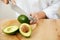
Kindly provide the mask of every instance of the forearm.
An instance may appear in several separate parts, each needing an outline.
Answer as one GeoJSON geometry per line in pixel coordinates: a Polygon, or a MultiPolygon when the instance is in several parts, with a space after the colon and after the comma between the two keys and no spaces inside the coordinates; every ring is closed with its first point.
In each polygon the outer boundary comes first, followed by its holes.
{"type": "Polygon", "coordinates": [[[60,5],[60,1],[59,3],[54,4],[51,6],[50,6],[47,8],[43,10],[48,18],[58,19],[57,18],[59,17],[56,15],[58,8],[59,10],[60,5]]]}

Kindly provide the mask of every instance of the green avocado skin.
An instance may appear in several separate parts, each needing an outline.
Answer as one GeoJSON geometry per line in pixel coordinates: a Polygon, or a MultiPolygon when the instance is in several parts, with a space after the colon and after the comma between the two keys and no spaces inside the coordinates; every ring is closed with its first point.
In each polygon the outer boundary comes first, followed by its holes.
{"type": "MultiPolygon", "coordinates": [[[[31,36],[32,35],[26,36],[25,36],[20,33],[20,34],[26,38],[30,38],[31,36]]],[[[31,35],[32,33],[32,28],[31,30],[31,35]]]]}
{"type": "Polygon", "coordinates": [[[19,32],[19,29],[17,29],[17,30],[11,33],[7,33],[2,30],[3,33],[10,35],[14,35],[19,32]]]}
{"type": "Polygon", "coordinates": [[[23,37],[28,38],[32,37],[30,36],[32,35],[28,36],[25,36],[20,33],[23,37]]]}
{"type": "Polygon", "coordinates": [[[30,21],[27,16],[23,15],[19,15],[21,16],[18,16],[17,20],[21,23],[25,23],[29,24],[30,21]]]}

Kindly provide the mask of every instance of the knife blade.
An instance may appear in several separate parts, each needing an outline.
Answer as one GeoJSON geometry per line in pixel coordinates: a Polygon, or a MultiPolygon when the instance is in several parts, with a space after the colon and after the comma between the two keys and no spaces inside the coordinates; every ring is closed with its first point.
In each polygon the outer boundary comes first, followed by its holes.
{"type": "MultiPolygon", "coordinates": [[[[9,2],[14,11],[18,12],[20,16],[20,14],[23,14],[27,16],[27,13],[22,9],[16,5],[12,4],[11,0],[10,2],[9,2]]],[[[28,14],[28,18],[33,21],[36,21],[36,19],[31,16],[29,15],[31,14],[28,14]]]]}

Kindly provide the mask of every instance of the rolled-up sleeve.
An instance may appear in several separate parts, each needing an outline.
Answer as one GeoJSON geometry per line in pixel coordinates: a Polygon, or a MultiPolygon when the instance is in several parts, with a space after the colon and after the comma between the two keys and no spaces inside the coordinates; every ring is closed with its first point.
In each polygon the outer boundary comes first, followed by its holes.
{"type": "Polygon", "coordinates": [[[56,15],[57,11],[58,10],[60,6],[60,2],[59,2],[55,4],[54,4],[43,10],[46,14],[47,17],[51,19],[58,19],[58,16],[56,15]]]}

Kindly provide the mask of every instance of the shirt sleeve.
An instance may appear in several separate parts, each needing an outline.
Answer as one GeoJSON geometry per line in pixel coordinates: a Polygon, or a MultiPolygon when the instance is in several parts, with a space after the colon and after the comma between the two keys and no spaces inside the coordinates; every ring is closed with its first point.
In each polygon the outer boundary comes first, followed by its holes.
{"type": "Polygon", "coordinates": [[[46,14],[47,17],[51,19],[58,19],[57,13],[56,15],[58,8],[59,10],[60,4],[60,2],[59,2],[55,4],[54,4],[43,10],[46,14]]]}

